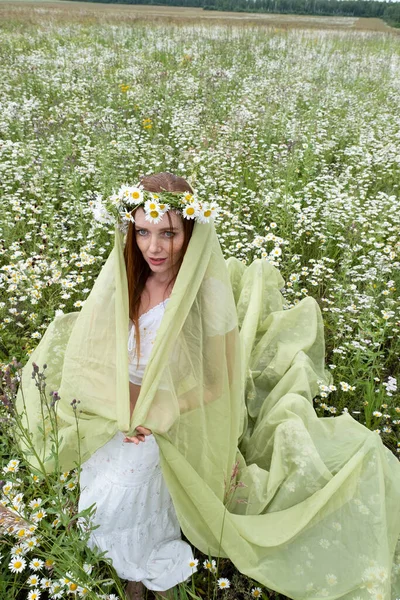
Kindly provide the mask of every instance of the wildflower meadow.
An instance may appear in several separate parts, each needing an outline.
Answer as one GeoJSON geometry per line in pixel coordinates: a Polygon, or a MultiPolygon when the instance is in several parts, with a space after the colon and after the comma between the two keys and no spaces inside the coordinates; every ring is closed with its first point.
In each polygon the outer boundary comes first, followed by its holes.
{"type": "MultiPolygon", "coordinates": [[[[392,452],[400,454],[399,350],[400,312],[400,37],[387,33],[328,30],[277,29],[248,26],[106,22],[79,22],[79,8],[71,9],[71,20],[43,11],[40,25],[15,14],[0,23],[0,417],[2,425],[0,433],[0,599],[25,600],[69,598],[124,599],[124,583],[118,579],[109,561],[85,545],[90,531],[90,511],[78,515],[79,467],[68,474],[57,469],[51,474],[29,468],[15,442],[27,435],[13,407],[21,369],[55,315],[81,309],[113,244],[113,227],[94,221],[91,208],[99,198],[107,198],[123,184],[135,185],[141,174],[167,170],[190,179],[198,194],[223,207],[215,223],[225,257],[235,256],[247,263],[259,257],[278,267],[286,282],[282,291],[288,308],[309,294],[319,302],[325,323],[327,365],[334,379],[329,387],[322,385],[314,404],[319,417],[333,417],[345,411],[379,435],[392,452]]],[[[176,598],[265,598],[277,595],[238,573],[229,561],[195,554],[192,582],[176,591],[176,598]]],[[[54,429],[53,453],[57,455],[56,399],[45,386],[46,365],[36,365],[33,375],[54,429]]]]}

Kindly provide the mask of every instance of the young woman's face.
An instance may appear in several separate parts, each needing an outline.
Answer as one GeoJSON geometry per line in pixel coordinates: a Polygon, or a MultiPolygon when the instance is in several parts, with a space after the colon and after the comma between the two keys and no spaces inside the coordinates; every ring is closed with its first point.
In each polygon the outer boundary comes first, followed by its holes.
{"type": "Polygon", "coordinates": [[[159,223],[155,224],[150,222],[145,219],[145,213],[142,207],[139,207],[134,214],[135,221],[134,225],[137,244],[145,260],[148,264],[152,272],[159,274],[168,274],[172,277],[177,273],[182,255],[182,249],[184,242],[184,231],[182,218],[173,211],[169,212],[172,226],[169,225],[168,215],[164,215],[159,223]],[[171,247],[173,239],[173,244],[172,259],[171,256],[171,247]]]}

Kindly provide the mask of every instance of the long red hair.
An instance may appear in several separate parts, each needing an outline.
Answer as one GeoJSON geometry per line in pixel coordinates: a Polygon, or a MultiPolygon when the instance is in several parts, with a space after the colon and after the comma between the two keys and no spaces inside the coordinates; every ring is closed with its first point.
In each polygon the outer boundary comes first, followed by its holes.
{"type": "MultiPolygon", "coordinates": [[[[137,360],[139,360],[140,350],[139,313],[141,301],[141,297],[151,270],[144,258],[136,242],[135,225],[130,221],[128,229],[124,252],[129,294],[129,316],[135,327],[136,351],[137,360]]],[[[181,177],[176,176],[168,172],[163,172],[144,176],[140,182],[144,190],[151,192],[158,193],[165,191],[172,192],[194,192],[187,181],[181,177]]],[[[184,241],[182,249],[182,261],[193,231],[194,221],[183,218],[184,237],[184,241]]],[[[166,215],[168,219],[170,227],[172,228],[172,222],[168,211],[166,215]]],[[[173,238],[171,238],[171,247],[170,251],[172,259],[173,247],[173,238]]],[[[168,284],[167,289],[173,282],[176,276],[176,274],[168,284]]]]}

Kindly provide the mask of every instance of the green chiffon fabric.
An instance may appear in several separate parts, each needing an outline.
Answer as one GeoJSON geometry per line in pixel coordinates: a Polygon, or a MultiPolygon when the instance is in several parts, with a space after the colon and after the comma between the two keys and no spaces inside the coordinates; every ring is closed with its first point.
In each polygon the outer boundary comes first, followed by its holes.
{"type": "MultiPolygon", "coordinates": [[[[224,260],[213,225],[196,225],[157,335],[145,373],[138,402],[130,421],[127,347],[128,329],[128,297],[122,234],[116,229],[115,245],[80,313],[64,314],[53,321],[23,371],[18,406],[33,437],[35,447],[49,471],[55,467],[48,417],[44,427],[35,381],[31,378],[32,363],[47,364],[47,390],[58,390],[59,461],[66,470],[87,459],[120,430],[129,434],[140,424],[152,429],[159,446],[162,468],[184,535],[203,553],[230,558],[240,571],[273,590],[295,599],[346,598],[354,600],[382,600],[400,597],[400,464],[378,437],[347,414],[333,418],[318,418],[311,405],[321,382],[330,383],[324,367],[323,321],[316,301],[306,297],[292,309],[284,310],[280,290],[284,283],[278,271],[266,261],[256,260],[248,266],[235,259],[224,260]],[[76,412],[70,404],[75,398],[80,401],[76,412]]],[[[39,462],[28,456],[34,467],[39,462]]]]}

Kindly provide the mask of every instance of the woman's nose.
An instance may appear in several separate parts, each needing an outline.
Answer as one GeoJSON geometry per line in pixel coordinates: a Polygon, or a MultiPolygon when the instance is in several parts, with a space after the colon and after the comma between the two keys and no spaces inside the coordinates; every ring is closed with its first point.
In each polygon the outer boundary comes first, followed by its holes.
{"type": "Polygon", "coordinates": [[[157,236],[151,236],[150,242],[149,249],[151,252],[155,252],[160,249],[160,244],[157,236]]]}

